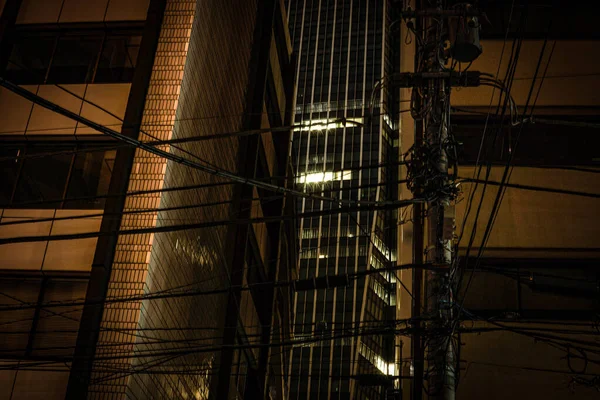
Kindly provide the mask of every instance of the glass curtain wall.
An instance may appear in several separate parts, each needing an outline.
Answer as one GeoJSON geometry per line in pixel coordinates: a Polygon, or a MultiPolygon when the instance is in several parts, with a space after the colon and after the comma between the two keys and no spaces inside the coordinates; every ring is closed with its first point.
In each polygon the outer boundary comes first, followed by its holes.
{"type": "MultiPolygon", "coordinates": [[[[373,92],[375,85],[391,68],[387,41],[390,3],[384,0],[290,0],[288,6],[290,32],[297,57],[297,86],[295,123],[301,126],[294,132],[292,155],[297,189],[337,199],[373,201],[394,199],[397,166],[390,166],[396,159],[394,124],[388,114],[386,89],[373,92]]],[[[355,387],[351,375],[362,373],[396,374],[393,365],[393,339],[380,334],[358,335],[363,329],[380,328],[395,306],[395,276],[382,273],[354,281],[347,287],[300,292],[296,293],[294,335],[297,344],[292,352],[290,399],[337,399],[374,397],[381,394],[382,387],[355,387]],[[306,345],[301,340],[321,336],[323,340],[306,345]]],[[[395,260],[396,233],[393,221],[394,211],[337,213],[335,203],[305,199],[298,202],[298,212],[332,209],[331,215],[300,220],[298,224],[300,243],[300,278],[349,273],[387,266],[395,260]]]]}

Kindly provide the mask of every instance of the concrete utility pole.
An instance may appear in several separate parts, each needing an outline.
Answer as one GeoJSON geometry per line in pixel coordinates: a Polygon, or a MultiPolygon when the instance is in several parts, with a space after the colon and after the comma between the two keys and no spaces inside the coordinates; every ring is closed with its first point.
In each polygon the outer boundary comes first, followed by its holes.
{"type": "MultiPolygon", "coordinates": [[[[455,400],[457,349],[453,339],[453,330],[455,323],[453,297],[450,273],[455,264],[453,257],[454,223],[454,209],[452,201],[456,195],[456,187],[449,175],[450,164],[449,151],[454,151],[454,142],[450,133],[450,91],[452,86],[479,86],[479,73],[454,71],[459,62],[470,62],[477,58],[481,52],[478,33],[477,11],[467,4],[460,4],[448,9],[443,9],[442,2],[438,0],[436,8],[404,9],[403,19],[416,37],[417,43],[415,74],[400,74],[394,78],[397,85],[403,87],[413,87],[412,111],[416,121],[415,144],[409,152],[409,170],[407,178],[414,196],[424,196],[429,200],[426,204],[424,222],[419,215],[414,215],[414,263],[423,262],[423,250],[426,262],[440,267],[426,270],[423,281],[423,295],[421,299],[421,271],[414,278],[413,292],[416,297],[412,316],[418,318],[421,314],[421,300],[424,309],[424,330],[415,329],[413,354],[415,366],[413,392],[413,400],[421,400],[423,381],[427,382],[428,398],[434,400],[455,400]]],[[[415,320],[415,328],[419,328],[423,322],[415,320]]],[[[420,209],[415,206],[415,213],[421,213],[420,209]]]]}
{"type": "MultiPolygon", "coordinates": [[[[426,326],[428,332],[444,331],[450,327],[452,319],[452,303],[449,279],[449,268],[452,264],[453,212],[450,212],[450,195],[438,190],[437,199],[428,203],[426,220],[427,232],[426,262],[449,267],[441,270],[429,270],[425,272],[425,306],[427,315],[431,318],[426,326]]],[[[425,118],[425,127],[424,144],[431,158],[428,167],[440,177],[434,179],[434,184],[441,188],[448,187],[448,156],[446,146],[448,142],[448,116],[450,87],[443,79],[433,79],[428,82],[426,89],[430,103],[430,110],[425,118]]],[[[427,347],[428,389],[429,399],[451,400],[455,399],[455,359],[450,334],[437,334],[432,336],[427,347]]],[[[430,16],[425,15],[422,25],[427,33],[425,40],[425,72],[442,72],[442,62],[439,57],[440,44],[446,20],[441,19],[436,21],[430,16]]]]}
{"type": "MultiPolygon", "coordinates": [[[[431,318],[426,325],[427,331],[436,332],[451,329],[452,315],[452,298],[449,279],[449,273],[452,262],[452,243],[454,218],[449,195],[443,195],[428,204],[427,215],[427,239],[426,260],[431,263],[448,267],[441,270],[426,270],[425,275],[425,302],[426,312],[431,318]]],[[[435,334],[430,340],[427,349],[429,399],[451,400],[455,398],[455,360],[451,334],[435,334]]],[[[431,92],[438,95],[438,100],[433,105],[426,122],[425,141],[430,148],[435,149],[436,162],[439,173],[444,175],[443,184],[448,185],[448,162],[447,153],[444,146],[448,138],[448,128],[445,123],[443,110],[449,100],[446,95],[443,81],[429,83],[431,92]]]]}

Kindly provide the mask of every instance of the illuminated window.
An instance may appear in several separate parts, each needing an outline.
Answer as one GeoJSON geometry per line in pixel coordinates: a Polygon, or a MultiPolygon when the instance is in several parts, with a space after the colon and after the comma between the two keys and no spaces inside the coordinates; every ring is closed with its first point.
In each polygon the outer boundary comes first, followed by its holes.
{"type": "MultiPolygon", "coordinates": [[[[383,115],[383,119],[387,126],[392,130],[396,130],[396,127],[393,121],[390,116],[387,113],[383,115]]],[[[385,132],[385,130],[383,130],[384,136],[388,136],[387,135],[385,132]]]]}
{"type": "Polygon", "coordinates": [[[398,369],[394,362],[389,363],[384,360],[381,356],[372,350],[367,346],[361,342],[359,346],[359,353],[381,372],[386,375],[398,375],[398,369]]]}
{"type": "Polygon", "coordinates": [[[390,250],[382,240],[376,235],[375,235],[373,239],[373,244],[374,242],[375,246],[380,252],[388,261],[392,261],[391,258],[391,254],[390,250]]]}
{"type": "MultiPolygon", "coordinates": [[[[361,99],[354,99],[356,100],[351,100],[336,102],[338,101],[325,102],[311,103],[304,105],[305,106],[300,105],[296,107],[296,114],[306,113],[305,114],[331,111],[340,110],[340,111],[344,110],[361,109],[370,105],[361,99]]],[[[384,105],[377,103],[373,105],[375,109],[384,105]]]]}
{"type": "Polygon", "coordinates": [[[319,232],[318,228],[304,228],[302,232],[302,239],[314,239],[318,238],[318,234],[319,232]]]}
{"type": "Polygon", "coordinates": [[[347,127],[357,127],[356,123],[361,124],[363,123],[363,118],[347,118],[345,123],[338,120],[332,119],[316,119],[304,121],[302,122],[300,127],[295,128],[294,131],[298,132],[305,131],[319,131],[347,127]]]}
{"type": "Polygon", "coordinates": [[[375,294],[383,301],[388,305],[394,305],[395,303],[395,299],[396,298],[392,299],[392,294],[381,284],[374,279],[372,279],[372,289],[375,294]]]}
{"type": "Polygon", "coordinates": [[[302,249],[300,252],[300,258],[303,259],[310,259],[317,258],[318,253],[317,248],[308,248],[306,249],[302,249]]]}
{"type": "MultiPolygon", "coordinates": [[[[370,260],[370,264],[372,268],[377,269],[382,269],[385,267],[385,263],[378,258],[375,254],[371,254],[370,260]]],[[[390,283],[396,283],[396,278],[394,274],[390,271],[380,271],[380,275],[387,281],[390,283]]]]}
{"type": "Polygon", "coordinates": [[[301,174],[296,178],[296,184],[304,184],[319,183],[335,181],[350,180],[352,179],[352,171],[338,171],[334,172],[316,172],[301,174]]]}

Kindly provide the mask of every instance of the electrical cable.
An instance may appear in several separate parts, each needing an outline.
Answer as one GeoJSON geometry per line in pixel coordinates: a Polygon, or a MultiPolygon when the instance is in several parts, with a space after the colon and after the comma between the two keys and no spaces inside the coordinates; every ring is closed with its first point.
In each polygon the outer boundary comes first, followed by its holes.
{"type": "MultiPolygon", "coordinates": [[[[131,191],[120,194],[99,194],[91,196],[85,196],[67,197],[43,200],[26,201],[13,204],[10,203],[0,204],[0,208],[7,208],[54,205],[58,203],[96,200],[121,197],[126,196],[141,196],[149,194],[199,189],[205,189],[236,184],[235,182],[228,181],[226,182],[205,183],[201,184],[176,186],[158,189],[131,191]]],[[[321,189],[316,192],[308,192],[309,194],[322,192],[328,193],[370,187],[375,187],[379,185],[362,185],[350,187],[343,187],[343,185],[339,188],[329,188],[321,189]]],[[[398,165],[402,165],[403,161],[389,164],[385,163],[370,165],[359,167],[348,167],[343,171],[351,171],[365,169],[370,169],[398,165]]],[[[282,180],[295,179],[294,177],[282,176],[280,177],[267,177],[261,179],[267,180],[275,180],[280,179],[282,180]]],[[[319,182],[319,184],[328,184],[328,182],[319,182]]],[[[404,181],[400,180],[396,183],[403,183],[404,181]]],[[[311,182],[308,186],[313,186],[311,182]]],[[[261,178],[255,178],[260,180],[261,178]]]]}
{"type": "MultiPolygon", "coordinates": [[[[533,124],[537,123],[551,125],[557,125],[577,127],[586,128],[593,128],[595,129],[600,128],[600,124],[598,123],[574,120],[567,120],[540,118],[532,116],[518,123],[529,123],[533,124]]],[[[452,109],[455,111],[473,114],[482,115],[487,115],[487,113],[475,110],[471,110],[466,108],[453,106],[452,109]]]]}
{"type": "MultiPolygon", "coordinates": [[[[125,210],[118,213],[107,213],[85,214],[76,215],[61,217],[53,217],[33,219],[22,219],[13,221],[1,222],[0,226],[10,226],[34,223],[64,221],[68,220],[69,221],[82,219],[99,218],[115,219],[116,220],[120,217],[125,215],[162,212],[184,210],[230,204],[233,200],[228,201],[212,202],[189,205],[182,206],[166,207],[143,209],[125,210]]],[[[253,198],[252,201],[261,200],[276,199],[282,198],[279,196],[271,196],[273,197],[262,198],[253,198]]],[[[171,220],[173,219],[166,219],[158,218],[157,221],[162,221],[171,220]]]]}
{"type": "Polygon", "coordinates": [[[0,239],[0,245],[7,244],[70,240],[77,239],[94,238],[118,235],[127,235],[172,232],[193,229],[213,228],[219,226],[226,226],[242,224],[249,224],[279,222],[289,220],[294,220],[300,218],[308,218],[353,212],[397,209],[422,201],[418,199],[392,201],[388,203],[368,206],[363,206],[343,207],[300,213],[293,215],[272,216],[256,218],[242,219],[225,219],[213,221],[172,225],[162,226],[156,226],[145,228],[135,228],[101,232],[96,231],[73,234],[67,234],[9,237],[0,239]]]}
{"type": "MultiPolygon", "coordinates": [[[[153,295],[166,294],[201,284],[204,284],[209,281],[219,278],[219,276],[215,275],[211,277],[211,278],[199,281],[195,281],[188,284],[149,293],[145,295],[153,295]]],[[[30,318],[8,321],[4,321],[1,325],[5,325],[9,324],[30,321],[34,318],[30,318]]],[[[60,316],[66,313],[70,313],[78,310],[68,310],[62,313],[52,313],[57,316],[60,316]]],[[[243,273],[246,269],[250,269],[254,267],[258,267],[258,263],[257,265],[251,265],[238,272],[243,273]]],[[[328,246],[332,244],[332,240],[328,240],[326,244],[322,244],[322,246],[315,248],[318,249],[324,246],[328,246]]],[[[86,298],[81,298],[77,299],[71,299],[72,302],[79,301],[84,302],[86,298]]],[[[39,319],[50,318],[54,315],[50,315],[46,316],[40,316],[39,319]]],[[[28,303],[33,306],[41,307],[43,306],[36,303],[28,303]]],[[[13,299],[23,304],[27,302],[15,298],[13,299]]],[[[343,237],[337,237],[336,235],[337,242],[341,241],[343,237]]],[[[52,312],[43,308],[42,308],[43,311],[52,312]]],[[[0,293],[0,295],[4,295],[10,297],[4,293],[0,293]]],[[[274,261],[278,262],[280,259],[274,260],[274,261]]],[[[273,261],[273,260],[267,260],[267,262],[273,261]]]]}
{"type": "MultiPolygon", "coordinates": [[[[129,370],[124,369],[110,368],[108,365],[101,368],[96,372],[111,372],[115,371],[122,372],[126,372],[132,374],[171,374],[194,375],[206,372],[212,372],[220,367],[214,364],[210,367],[190,368],[187,364],[179,365],[169,365],[165,368],[185,368],[187,369],[176,370],[172,369],[168,370],[164,370],[150,371],[146,370],[142,371],[134,368],[129,370]]],[[[349,379],[358,379],[363,375],[334,375],[310,374],[301,371],[297,373],[287,374],[273,374],[272,376],[308,377],[315,377],[349,379]]],[[[40,366],[32,365],[32,368],[27,365],[17,369],[20,370],[45,372],[69,372],[68,367],[58,368],[44,368],[40,366]]],[[[362,363],[366,363],[369,361],[344,360],[339,359],[331,361],[334,363],[346,362],[351,364],[362,363]]],[[[410,379],[409,377],[398,375],[381,375],[394,379],[402,378],[406,379],[410,379]]],[[[0,367],[0,370],[14,370],[18,368],[4,368],[0,367]]],[[[245,376],[245,374],[233,374],[230,376],[245,376]]],[[[55,364],[59,362],[52,362],[55,364]]]]}
{"type": "MultiPolygon", "coordinates": [[[[534,367],[522,366],[507,364],[503,364],[487,362],[475,361],[469,361],[466,369],[467,373],[471,364],[479,365],[483,365],[496,367],[516,369],[531,371],[540,372],[544,372],[562,374],[573,374],[573,372],[566,370],[561,370],[546,368],[540,368],[534,367]]],[[[590,376],[597,376],[594,374],[584,374],[590,376]]]]}
{"type": "Polygon", "coordinates": [[[73,307],[88,305],[122,303],[145,300],[154,300],[168,298],[175,298],[197,296],[206,296],[218,294],[226,294],[235,290],[246,291],[260,287],[293,287],[301,283],[321,282],[326,283],[326,287],[333,285],[345,283],[349,280],[361,278],[369,275],[406,269],[419,268],[436,270],[439,268],[431,264],[403,264],[401,265],[365,270],[352,273],[334,275],[330,275],[293,281],[286,281],[266,282],[250,283],[247,285],[234,285],[229,288],[225,288],[208,290],[188,290],[163,294],[156,294],[133,296],[126,296],[95,301],[71,301],[34,304],[23,306],[6,306],[0,307],[0,312],[12,311],[38,308],[73,307]]]}
{"type": "MultiPolygon", "coordinates": [[[[494,91],[492,91],[492,96],[491,96],[487,114],[483,130],[478,153],[475,164],[475,167],[473,175],[473,179],[479,179],[482,167],[480,167],[476,177],[475,172],[480,161],[485,142],[487,132],[491,115],[492,115],[492,107],[494,96],[494,91]]],[[[497,69],[494,79],[498,80],[507,42],[514,9],[515,1],[511,1],[511,7],[508,19],[508,27],[504,36],[504,38],[497,69]]],[[[459,244],[462,239],[467,220],[470,213],[474,198],[477,188],[476,184],[469,192],[467,210],[463,218],[461,232],[458,239],[459,244]]],[[[499,97],[497,109],[499,109],[501,100],[499,97]]],[[[482,195],[482,199],[485,191],[485,186],[482,195]]],[[[510,68],[507,71],[507,77],[509,72],[510,68]]],[[[509,65],[512,65],[511,61],[509,61],[509,65]]],[[[520,26],[523,26],[522,20],[520,26]]]]}
{"type": "MultiPolygon", "coordinates": [[[[516,69],[522,41],[520,35],[517,40],[513,42],[513,46],[505,79],[505,86],[509,94],[512,83],[512,77],[516,69]]],[[[484,183],[472,229],[465,257],[468,258],[475,239],[477,224],[481,211],[485,195],[487,184],[484,183]]],[[[457,248],[464,235],[467,218],[470,213],[478,183],[476,182],[470,193],[466,212],[463,218],[462,228],[455,247],[457,248]]],[[[491,107],[493,97],[490,101],[490,105],[484,128],[484,133],[476,163],[478,165],[483,147],[485,135],[491,113],[491,107]]],[[[500,120],[502,124],[509,97],[505,97],[504,104],[502,108],[502,116],[500,120]]],[[[527,15],[523,13],[519,26],[519,32],[521,32],[526,21],[527,15]]],[[[456,293],[458,293],[464,270],[461,270],[460,276],[456,282],[456,293]]],[[[488,181],[491,171],[491,165],[488,161],[486,172],[485,181],[488,181]]],[[[500,131],[501,125],[495,131],[493,142],[494,144],[500,131]]],[[[483,167],[482,163],[477,171],[477,177],[474,179],[479,179],[483,167]]],[[[497,108],[499,111],[502,98],[499,98],[497,108]]],[[[512,19],[512,12],[514,8],[514,0],[509,19],[512,19]]],[[[505,40],[508,36],[509,30],[506,31],[505,40]]],[[[500,67],[499,63],[497,74],[498,75],[500,67]]],[[[489,146],[486,155],[490,150],[489,146]]],[[[458,256],[456,260],[458,263],[458,256]]]]}
{"type": "MultiPolygon", "coordinates": [[[[477,220],[479,216],[484,197],[485,191],[487,185],[484,184],[480,202],[478,207],[473,229],[472,229],[470,242],[467,248],[467,258],[473,242],[476,228],[477,220]]],[[[463,225],[456,247],[462,238],[468,215],[470,212],[477,186],[477,183],[474,190],[470,193],[467,207],[467,211],[463,219],[463,225]]],[[[491,113],[491,105],[493,101],[493,91],[492,93],[492,99],[490,99],[490,105],[484,128],[484,133],[481,141],[479,153],[477,157],[476,165],[478,164],[485,139],[485,133],[487,129],[491,113]]],[[[505,93],[505,101],[502,109],[502,113],[504,116],[507,104],[510,100],[510,84],[508,85],[498,85],[505,93]]],[[[516,42],[513,42],[513,53],[510,58],[514,60],[515,67],[517,60],[520,50],[520,43],[519,41],[516,50],[516,55],[513,57],[516,42]]],[[[458,317],[451,325],[450,338],[452,338],[457,327],[458,323],[458,317]]],[[[453,279],[457,269],[458,257],[455,257],[452,269],[451,279],[453,279]]],[[[458,287],[461,281],[464,270],[460,274],[460,278],[457,282],[455,292],[458,293],[458,287]]],[[[445,353],[449,352],[449,348],[452,344],[452,339],[447,341],[445,353]]],[[[507,30],[501,56],[502,57],[504,53],[504,46],[505,46],[508,34],[508,30],[507,30]]],[[[488,165],[488,169],[485,180],[489,180],[489,176],[491,168],[488,165]]],[[[509,18],[509,20],[512,19],[512,14],[514,7],[514,1],[513,1],[509,18]]],[[[509,67],[507,71],[507,77],[511,75],[511,67],[509,67]]],[[[480,166],[477,176],[478,180],[482,167],[480,166]]],[[[496,75],[498,75],[501,63],[500,61],[496,75]]],[[[494,143],[498,134],[499,130],[497,130],[494,139],[494,143]]],[[[501,97],[500,96],[498,107],[500,106],[501,97]]],[[[455,376],[453,380],[457,381],[457,376],[455,376]]],[[[512,67],[513,73],[516,68],[512,67]]],[[[444,374],[446,374],[446,369],[444,369],[444,374]]],[[[455,247],[455,255],[457,253],[455,247]]]]}
{"type": "Polygon", "coordinates": [[[480,183],[485,183],[491,186],[499,186],[505,188],[510,188],[526,190],[531,191],[552,193],[570,195],[584,197],[596,198],[600,198],[600,193],[596,193],[575,191],[563,189],[559,189],[513,183],[505,183],[487,180],[476,179],[466,178],[461,178],[460,182],[473,183],[471,182],[480,183]]]}
{"type": "MultiPolygon", "coordinates": [[[[569,348],[574,348],[580,351],[589,351],[600,355],[600,343],[589,341],[542,333],[532,333],[522,328],[511,327],[505,324],[488,319],[481,318],[475,315],[471,312],[462,308],[462,312],[474,320],[482,321],[508,331],[535,339],[535,340],[558,346],[567,353],[569,348]],[[582,346],[592,347],[593,349],[581,347],[582,346]]],[[[600,360],[594,360],[590,359],[586,356],[576,356],[571,354],[570,357],[585,359],[589,362],[600,365],[600,360]]]]}
{"type": "MultiPolygon", "coordinates": [[[[167,351],[139,351],[133,355],[121,355],[99,356],[95,357],[95,360],[100,361],[118,360],[147,357],[179,356],[201,353],[208,353],[222,350],[226,348],[234,350],[245,350],[289,346],[301,344],[308,344],[367,335],[376,335],[392,331],[396,334],[401,334],[410,330],[400,330],[387,327],[382,328],[359,330],[355,332],[346,332],[329,336],[323,336],[308,338],[304,338],[301,340],[291,340],[272,343],[243,344],[239,345],[222,345],[203,347],[187,347],[170,349],[167,351]]],[[[58,357],[52,356],[48,356],[46,361],[70,362],[77,358],[73,356],[58,357]]]]}
{"type": "MultiPolygon", "coordinates": [[[[150,338],[138,335],[138,339],[149,339],[149,341],[139,340],[134,341],[137,347],[144,346],[144,350],[150,350],[154,351],[153,346],[160,346],[168,344],[173,344],[178,345],[184,343],[190,344],[193,343],[195,348],[201,348],[215,345],[212,343],[207,344],[197,343],[209,341],[217,343],[223,336],[192,337],[187,337],[179,339],[150,338]]],[[[355,327],[342,326],[331,329],[332,334],[338,331],[345,331],[349,329],[370,328],[379,328],[384,329],[401,324],[407,324],[409,320],[395,320],[391,321],[373,320],[371,321],[358,321],[355,327]]],[[[123,348],[124,342],[115,342],[113,343],[101,343],[93,346],[94,349],[105,350],[113,348],[118,348],[111,353],[113,354],[126,353],[131,353],[131,349],[123,348]]],[[[64,346],[52,346],[48,347],[40,346],[33,347],[31,351],[37,353],[50,351],[54,352],[60,350],[67,351],[76,349],[76,343],[72,345],[64,346]]],[[[251,334],[246,332],[243,337],[248,344],[256,344],[261,343],[262,337],[262,333],[251,334]]],[[[27,348],[11,348],[4,350],[0,350],[0,355],[4,354],[4,359],[8,356],[14,356],[25,352],[27,348]]],[[[312,337],[327,338],[321,333],[314,333],[312,337]]],[[[249,329],[253,326],[244,326],[245,329],[249,329]]],[[[302,339],[292,338],[293,341],[298,341],[302,339]]],[[[214,328],[217,332],[222,330],[214,328]]],[[[312,325],[317,325],[317,321],[312,325]]],[[[76,333],[79,331],[69,331],[76,333]]]]}
{"type": "MultiPolygon", "coordinates": [[[[147,332],[175,332],[198,331],[220,331],[224,329],[230,329],[235,327],[201,326],[191,326],[149,327],[143,328],[138,326],[134,328],[121,328],[101,327],[100,331],[123,333],[134,331],[147,332]]],[[[368,320],[364,319],[359,321],[351,322],[345,322],[335,321],[329,322],[332,326],[331,330],[347,329],[347,325],[370,325],[392,323],[401,323],[413,321],[412,317],[405,319],[397,319],[386,321],[375,319],[368,320]]],[[[56,329],[36,330],[36,334],[63,334],[83,332],[92,332],[93,330],[82,328],[78,329],[56,329]]],[[[30,334],[30,330],[13,330],[9,331],[0,331],[0,335],[21,335],[30,334]]],[[[243,325],[247,329],[260,329],[269,328],[270,324],[258,324],[254,325],[243,325]]],[[[294,325],[305,326],[315,326],[320,324],[320,321],[311,321],[309,322],[295,322],[294,325]]]]}
{"type": "MultiPolygon", "coordinates": [[[[512,151],[510,153],[505,167],[503,176],[498,186],[500,187],[493,205],[491,215],[485,230],[483,239],[476,260],[476,266],[479,263],[483,250],[491,232],[492,227],[498,214],[499,209],[504,196],[506,186],[509,177],[510,167],[516,149],[518,145],[519,139],[523,130],[524,125],[521,125],[512,151]]],[[[535,76],[537,76],[545,51],[545,45],[546,45],[552,22],[550,19],[547,36],[542,47],[536,68],[535,76]]],[[[530,88],[529,94],[525,106],[523,116],[526,116],[527,107],[532,95],[536,80],[534,79],[530,88]]],[[[535,105],[536,97],[532,106],[532,112],[535,105]]],[[[466,286],[469,287],[469,281],[466,286]]],[[[549,59],[548,66],[550,61],[549,59]]]]}
{"type": "MultiPolygon", "coordinates": [[[[190,160],[155,147],[164,144],[170,144],[169,141],[165,141],[151,142],[147,143],[134,139],[96,123],[38,96],[0,77],[0,85],[34,103],[66,117],[72,119],[111,137],[118,139],[135,147],[171,161],[208,173],[212,175],[226,178],[235,182],[281,193],[293,194],[297,197],[341,203],[354,204],[373,204],[372,202],[345,200],[339,200],[321,196],[316,196],[299,191],[266,183],[253,179],[243,177],[222,169],[205,165],[199,164],[190,160]]],[[[186,138],[184,139],[176,139],[176,143],[181,143],[182,140],[192,140],[192,138],[186,138]]]]}
{"type": "Polygon", "coordinates": [[[45,206],[65,202],[73,202],[125,197],[130,196],[142,196],[150,194],[165,193],[169,192],[202,189],[208,189],[221,186],[226,186],[235,184],[235,182],[215,182],[213,183],[207,183],[192,185],[175,186],[157,189],[130,191],[119,194],[102,194],[90,196],[83,196],[69,197],[45,200],[28,201],[15,204],[1,204],[0,208],[6,209],[18,207],[27,208],[31,206],[45,206]]]}

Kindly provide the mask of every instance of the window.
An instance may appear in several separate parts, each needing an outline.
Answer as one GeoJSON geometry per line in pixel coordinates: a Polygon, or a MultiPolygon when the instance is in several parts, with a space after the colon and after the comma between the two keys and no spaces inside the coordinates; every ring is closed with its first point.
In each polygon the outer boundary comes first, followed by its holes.
{"type": "Polygon", "coordinates": [[[93,81],[94,70],[99,51],[102,44],[102,38],[97,36],[58,36],[56,42],[53,56],[48,73],[46,83],[88,83],[93,81]]]}
{"type": "Polygon", "coordinates": [[[111,36],[106,39],[102,53],[101,53],[95,78],[95,83],[116,82],[131,82],[133,78],[133,73],[136,65],[139,48],[141,40],[141,36],[130,36],[123,35],[119,36],[111,36]]]}
{"type": "Polygon", "coordinates": [[[331,119],[319,119],[307,120],[302,122],[300,127],[295,128],[294,131],[320,131],[345,127],[350,128],[354,128],[360,126],[363,122],[363,118],[347,118],[345,122],[329,118],[331,119]]]}
{"type": "Polygon", "coordinates": [[[68,356],[72,354],[75,344],[82,310],[83,306],[71,306],[44,308],[40,305],[52,302],[70,302],[84,300],[87,287],[87,279],[48,277],[41,278],[35,277],[12,277],[0,279],[0,307],[14,307],[19,306],[28,307],[18,310],[0,312],[0,334],[3,340],[0,341],[0,350],[3,354],[15,357],[32,356],[68,356]]]}
{"type": "Polygon", "coordinates": [[[366,359],[382,373],[386,375],[397,375],[397,366],[392,362],[388,362],[376,352],[369,348],[366,344],[361,341],[359,344],[359,354],[366,359]]]}
{"type": "Polygon", "coordinates": [[[23,208],[103,209],[105,199],[93,197],[107,194],[114,162],[116,151],[103,148],[91,143],[77,143],[31,142],[24,144],[10,144],[2,145],[0,151],[0,169],[5,183],[0,186],[0,199],[3,207],[23,208]]]}
{"type": "Polygon", "coordinates": [[[30,37],[19,37],[15,40],[5,73],[7,79],[15,83],[24,84],[39,84],[45,82],[47,71],[51,61],[55,42],[55,38],[46,36],[30,37]]]}
{"type": "Polygon", "coordinates": [[[334,172],[317,172],[305,173],[301,174],[296,177],[296,184],[304,184],[319,183],[335,181],[348,180],[352,179],[352,171],[336,171],[334,172]]]}
{"type": "Polygon", "coordinates": [[[375,294],[386,304],[391,306],[395,305],[395,293],[394,293],[376,280],[377,279],[372,279],[372,289],[375,294]]]}
{"type": "Polygon", "coordinates": [[[124,83],[132,81],[141,41],[141,29],[106,29],[43,31],[22,30],[17,32],[5,73],[8,80],[18,84],[64,84],[87,83],[124,83]]]}

